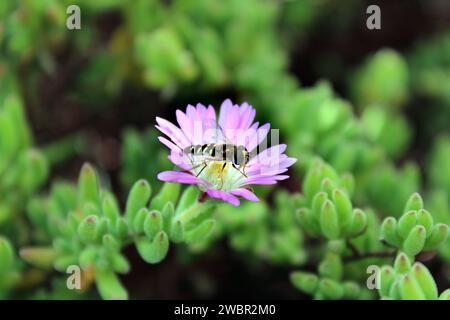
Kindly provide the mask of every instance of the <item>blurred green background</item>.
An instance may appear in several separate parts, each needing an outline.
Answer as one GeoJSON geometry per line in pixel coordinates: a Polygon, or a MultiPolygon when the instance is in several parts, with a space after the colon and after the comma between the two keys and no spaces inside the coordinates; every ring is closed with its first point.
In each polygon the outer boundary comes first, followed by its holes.
{"type": "MultiPolygon", "coordinates": [[[[58,193],[70,194],[83,163],[89,161],[97,170],[102,187],[111,191],[123,209],[130,188],[139,178],[147,179],[156,193],[163,185],[156,180],[157,171],[171,169],[165,148],[157,141],[154,126],[155,115],[174,121],[176,110],[198,102],[218,106],[227,97],[238,103],[247,101],[257,109],[257,119],[280,129],[281,141],[288,144],[287,154],[299,159],[288,181],[275,188],[260,188],[256,191],[264,200],[259,204],[244,203],[239,209],[221,205],[215,214],[219,223],[210,240],[196,245],[180,245],[160,264],[150,265],[142,261],[133,246],[123,252],[132,270],[120,278],[133,298],[308,298],[291,285],[288,274],[298,266],[313,272],[321,251],[316,240],[307,237],[294,222],[295,200],[288,193],[300,192],[304,175],[315,157],[321,157],[340,174],[351,174],[355,179],[354,203],[372,212],[374,226],[384,217],[401,215],[405,202],[413,192],[420,191],[437,222],[450,222],[450,12],[450,2],[442,0],[376,1],[381,9],[381,30],[368,30],[366,8],[373,1],[293,0],[146,0],[124,1],[0,0],[0,253],[5,253],[0,281],[0,298],[99,298],[94,289],[81,293],[65,289],[65,275],[34,266],[18,253],[22,247],[50,245],[56,239],[42,215],[52,215],[50,208],[39,216],[40,201],[49,201],[65,214],[58,193]],[[68,30],[66,7],[75,3],[81,8],[81,30],[68,30]]],[[[439,256],[428,264],[440,289],[450,287],[450,244],[448,240],[439,256]]]]}

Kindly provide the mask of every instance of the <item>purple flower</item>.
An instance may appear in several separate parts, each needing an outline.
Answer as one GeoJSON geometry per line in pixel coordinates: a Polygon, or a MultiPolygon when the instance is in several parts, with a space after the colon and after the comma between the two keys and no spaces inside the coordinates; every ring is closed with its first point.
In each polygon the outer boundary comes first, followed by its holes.
{"type": "MultiPolygon", "coordinates": [[[[179,127],[162,118],[156,117],[156,127],[169,138],[159,137],[160,141],[170,149],[169,159],[182,171],[165,171],[158,174],[158,179],[162,181],[189,184],[195,184],[210,197],[223,200],[236,206],[240,204],[238,196],[254,202],[260,201],[249,188],[252,185],[274,184],[281,180],[287,179],[288,175],[283,175],[296,160],[285,155],[286,145],[274,143],[268,148],[263,148],[270,129],[270,124],[259,126],[258,122],[253,123],[256,112],[254,108],[246,102],[241,105],[234,105],[228,98],[221,105],[218,122],[216,119],[215,107],[199,104],[195,107],[189,104],[185,113],[177,109],[176,116],[179,127]]],[[[272,142],[277,136],[278,130],[272,130],[271,135],[272,142]]]]}

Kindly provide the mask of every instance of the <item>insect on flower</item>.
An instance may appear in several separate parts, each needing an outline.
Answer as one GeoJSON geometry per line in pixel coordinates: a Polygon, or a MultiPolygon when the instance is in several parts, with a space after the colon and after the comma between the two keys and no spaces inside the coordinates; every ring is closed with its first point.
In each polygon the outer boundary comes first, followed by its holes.
{"type": "Polygon", "coordinates": [[[259,126],[258,122],[253,123],[257,111],[247,103],[240,105],[234,105],[228,98],[222,103],[217,122],[215,109],[211,106],[206,107],[198,103],[196,107],[189,105],[185,113],[177,109],[176,116],[179,127],[164,119],[157,117],[157,128],[169,138],[159,137],[160,141],[170,149],[169,159],[182,171],[164,171],[157,176],[161,181],[189,184],[195,184],[210,197],[226,201],[236,206],[240,203],[238,197],[242,197],[251,201],[258,201],[256,195],[248,188],[252,185],[274,184],[281,180],[287,179],[288,175],[283,175],[296,160],[285,155],[286,145],[277,144],[264,149],[260,147],[266,139],[270,128],[269,124],[259,126]]]}
{"type": "Polygon", "coordinates": [[[242,145],[208,143],[209,144],[198,145],[194,145],[187,147],[182,151],[187,154],[193,156],[197,156],[199,155],[204,157],[205,161],[203,162],[203,166],[200,171],[200,172],[195,175],[199,176],[206,167],[207,167],[208,163],[206,160],[218,161],[223,161],[223,165],[222,172],[228,163],[231,163],[232,167],[239,171],[246,177],[244,170],[250,159],[250,154],[246,147],[242,145]],[[243,169],[241,172],[241,168],[243,169]]]}

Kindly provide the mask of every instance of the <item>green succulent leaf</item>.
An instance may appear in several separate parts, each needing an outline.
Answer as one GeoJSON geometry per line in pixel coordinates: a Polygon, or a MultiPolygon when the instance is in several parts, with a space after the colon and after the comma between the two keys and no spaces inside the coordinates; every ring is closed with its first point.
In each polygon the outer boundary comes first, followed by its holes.
{"type": "Polygon", "coordinates": [[[318,289],[323,295],[325,297],[332,300],[341,299],[345,293],[344,288],[340,283],[331,279],[321,279],[319,282],[319,287],[318,289]]]}
{"type": "Polygon", "coordinates": [[[95,215],[92,215],[88,216],[82,220],[78,227],[78,234],[81,240],[88,244],[96,241],[98,229],[99,221],[98,217],[95,215]]]}
{"type": "MultiPolygon", "coordinates": [[[[20,255],[22,259],[34,266],[45,269],[51,269],[57,257],[57,252],[53,248],[49,247],[29,247],[20,249],[20,255]]],[[[4,265],[0,258],[0,265],[4,265]]]]}
{"type": "Polygon", "coordinates": [[[193,243],[203,241],[207,239],[211,234],[216,223],[217,222],[213,219],[210,219],[203,221],[200,225],[191,230],[187,231],[185,234],[185,241],[188,243],[193,243]]]}
{"type": "Polygon", "coordinates": [[[392,217],[387,217],[383,222],[381,226],[381,231],[382,239],[383,239],[388,243],[395,246],[399,246],[401,242],[400,238],[397,233],[397,221],[396,219],[392,217]]]}
{"type": "Polygon", "coordinates": [[[167,235],[164,231],[160,231],[160,232],[156,234],[152,241],[146,239],[142,239],[136,240],[136,246],[141,257],[148,263],[153,264],[161,262],[166,256],[168,252],[169,246],[169,240],[167,235]]]}
{"type": "Polygon", "coordinates": [[[417,211],[410,211],[401,216],[398,222],[398,226],[397,231],[398,229],[398,234],[402,239],[406,239],[410,233],[412,229],[416,226],[417,220],[417,211]]]}
{"type": "Polygon", "coordinates": [[[383,266],[380,271],[379,275],[380,293],[382,297],[388,297],[390,293],[390,289],[394,282],[396,277],[394,269],[390,266],[383,266]]]}
{"type": "Polygon", "coordinates": [[[424,208],[424,205],[423,200],[419,193],[413,193],[408,199],[404,209],[404,213],[406,213],[410,211],[419,211],[424,208]]]}
{"type": "Polygon", "coordinates": [[[425,228],[421,225],[417,225],[411,230],[409,234],[405,240],[403,245],[403,249],[405,253],[412,257],[416,255],[423,250],[425,244],[426,236],[426,232],[425,228]]]}
{"type": "Polygon", "coordinates": [[[101,205],[100,204],[100,195],[97,175],[93,167],[89,164],[86,164],[82,167],[78,183],[79,200],[78,200],[80,204],[91,203],[97,206],[101,205]]]}
{"type": "Polygon", "coordinates": [[[311,273],[309,273],[297,271],[298,272],[293,272],[290,277],[291,281],[296,288],[308,294],[313,294],[316,290],[318,286],[319,280],[319,278],[315,275],[311,273]]]}
{"type": "Polygon", "coordinates": [[[132,224],[137,214],[142,208],[146,207],[151,195],[151,190],[150,186],[147,181],[143,180],[138,180],[133,186],[130,192],[127,200],[125,212],[125,216],[128,222],[132,224]]]}
{"type": "Polygon", "coordinates": [[[328,239],[333,240],[337,239],[340,233],[338,216],[334,205],[331,201],[327,200],[323,205],[321,210],[320,219],[320,225],[323,233],[328,239]]]}
{"type": "Polygon", "coordinates": [[[423,300],[425,299],[425,295],[416,279],[412,276],[408,274],[402,277],[399,282],[399,291],[402,298],[402,299],[407,300],[423,300]]]}
{"type": "Polygon", "coordinates": [[[437,248],[440,245],[447,239],[449,232],[449,226],[445,224],[435,224],[432,229],[431,233],[425,244],[425,248],[429,250],[437,248]]]}
{"type": "Polygon", "coordinates": [[[96,274],[96,285],[101,297],[106,300],[124,300],[128,299],[128,294],[126,290],[121,283],[117,276],[113,271],[109,270],[98,270],[96,274]]]}
{"type": "Polygon", "coordinates": [[[434,300],[438,298],[438,292],[436,284],[433,277],[427,268],[420,262],[416,262],[412,267],[412,274],[420,286],[424,294],[426,299],[430,300],[434,300]]]}
{"type": "Polygon", "coordinates": [[[153,239],[156,235],[158,233],[163,229],[163,221],[162,214],[158,211],[154,210],[148,213],[147,213],[145,218],[144,225],[144,231],[146,235],[149,239],[153,239]]]}

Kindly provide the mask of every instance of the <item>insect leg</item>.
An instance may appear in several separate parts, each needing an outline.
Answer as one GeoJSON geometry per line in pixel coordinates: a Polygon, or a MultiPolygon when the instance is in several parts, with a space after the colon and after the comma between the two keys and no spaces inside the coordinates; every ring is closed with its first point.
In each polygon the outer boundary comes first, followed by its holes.
{"type": "Polygon", "coordinates": [[[207,167],[207,163],[205,162],[204,161],[203,166],[202,168],[196,176],[197,177],[199,177],[203,170],[207,167]]]}
{"type": "MultiPolygon", "coordinates": [[[[233,162],[232,167],[234,168],[244,176],[244,177],[248,178],[246,174],[244,174],[246,173],[240,170],[241,166],[237,167],[233,162]]],[[[244,171],[245,167],[243,167],[243,169],[244,171]]]]}

